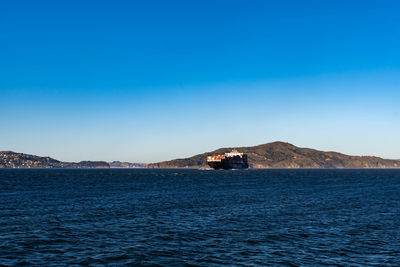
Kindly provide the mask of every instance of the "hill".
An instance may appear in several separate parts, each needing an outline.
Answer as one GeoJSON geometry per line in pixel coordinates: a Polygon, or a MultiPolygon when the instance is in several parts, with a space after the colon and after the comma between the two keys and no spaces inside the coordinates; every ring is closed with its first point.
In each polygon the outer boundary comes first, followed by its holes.
{"type": "Polygon", "coordinates": [[[288,143],[280,142],[274,142],[251,147],[220,148],[214,151],[197,155],[187,158],[148,164],[148,168],[197,168],[208,167],[206,161],[206,157],[210,155],[222,154],[230,151],[235,148],[240,152],[247,154],[250,168],[400,168],[400,160],[390,160],[372,156],[351,156],[335,152],[326,152],[308,148],[300,148],[288,143]]]}
{"type": "Polygon", "coordinates": [[[110,166],[107,162],[101,161],[92,161],[70,162],[64,162],[48,157],[43,157],[21,153],[18,153],[10,151],[0,151],[0,168],[109,168],[110,166]]]}

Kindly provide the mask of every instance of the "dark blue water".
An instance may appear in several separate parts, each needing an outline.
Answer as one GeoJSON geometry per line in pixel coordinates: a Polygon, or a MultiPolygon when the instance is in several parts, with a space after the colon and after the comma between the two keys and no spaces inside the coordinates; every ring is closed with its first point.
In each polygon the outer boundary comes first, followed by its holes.
{"type": "Polygon", "coordinates": [[[400,171],[392,170],[255,170],[233,171],[169,170],[0,170],[0,265],[51,265],[93,264],[122,265],[126,264],[149,265],[191,265],[206,266],[222,264],[247,265],[372,265],[400,265],[400,171]]]}

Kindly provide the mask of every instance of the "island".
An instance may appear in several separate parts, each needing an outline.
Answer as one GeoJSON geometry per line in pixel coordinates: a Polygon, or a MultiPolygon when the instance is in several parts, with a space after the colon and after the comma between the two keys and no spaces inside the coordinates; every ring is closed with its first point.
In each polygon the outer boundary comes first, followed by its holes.
{"type": "Polygon", "coordinates": [[[301,148],[286,142],[273,142],[265,144],[249,147],[239,147],[221,148],[214,151],[196,155],[188,158],[177,159],[166,161],[148,164],[147,168],[208,168],[206,160],[207,156],[210,156],[227,153],[234,149],[242,153],[247,154],[249,166],[251,168],[341,168],[400,168],[400,160],[383,159],[379,157],[371,156],[351,156],[336,152],[326,152],[308,148],[301,148]]]}

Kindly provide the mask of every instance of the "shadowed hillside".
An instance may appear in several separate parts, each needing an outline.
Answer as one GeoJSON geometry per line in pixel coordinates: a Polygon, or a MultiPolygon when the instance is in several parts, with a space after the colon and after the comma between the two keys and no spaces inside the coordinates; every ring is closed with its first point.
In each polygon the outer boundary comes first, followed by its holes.
{"type": "Polygon", "coordinates": [[[307,148],[300,148],[288,143],[280,142],[274,142],[251,147],[222,148],[214,151],[201,154],[188,158],[149,164],[148,168],[194,168],[207,167],[206,161],[206,157],[210,155],[221,154],[228,152],[235,148],[240,152],[247,154],[250,168],[400,168],[400,161],[383,159],[378,157],[370,156],[351,156],[335,152],[325,152],[307,148]]]}

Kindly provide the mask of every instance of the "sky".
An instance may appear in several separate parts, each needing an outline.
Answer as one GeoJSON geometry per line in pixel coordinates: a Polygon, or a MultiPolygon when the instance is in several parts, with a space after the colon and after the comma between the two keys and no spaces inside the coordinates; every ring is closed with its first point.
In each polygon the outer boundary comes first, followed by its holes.
{"type": "Polygon", "coordinates": [[[223,147],[250,146],[276,141],[288,142],[297,146],[356,155],[372,155],[400,160],[400,36],[400,1],[316,1],[253,1],[249,0],[179,1],[36,1],[2,0],[0,4],[0,149],[51,157],[67,161],[93,160],[151,162],[185,157],[223,147]]]}

